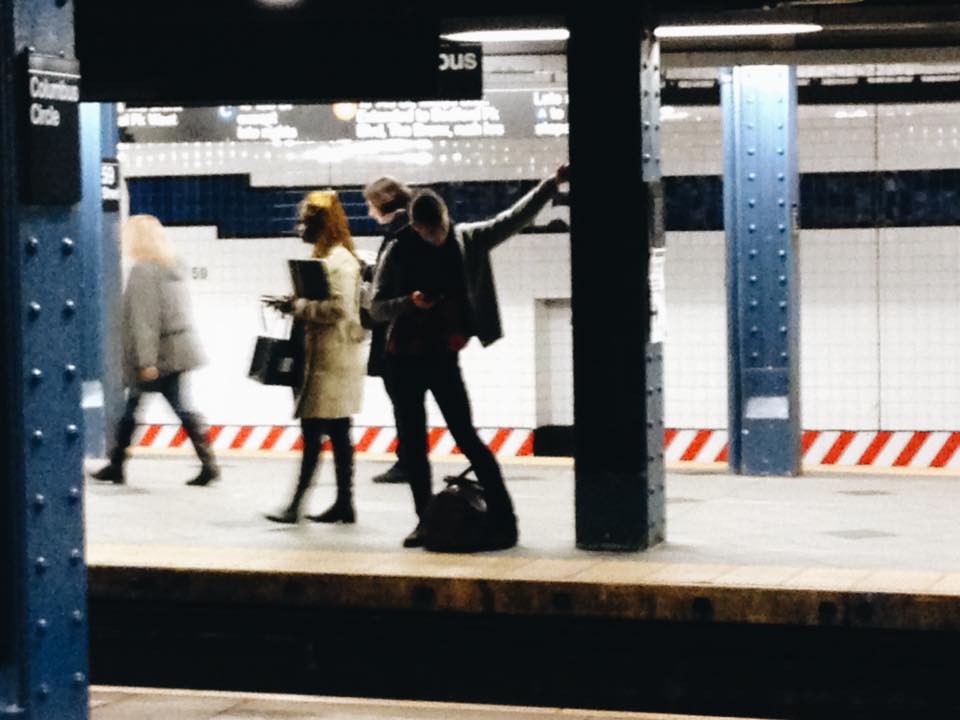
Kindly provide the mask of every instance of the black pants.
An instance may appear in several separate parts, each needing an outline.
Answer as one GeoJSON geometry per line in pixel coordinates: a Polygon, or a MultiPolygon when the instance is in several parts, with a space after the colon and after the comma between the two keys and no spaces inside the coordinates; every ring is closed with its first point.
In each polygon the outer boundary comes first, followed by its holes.
{"type": "Polygon", "coordinates": [[[428,456],[427,422],[425,404],[426,391],[431,391],[457,445],[473,466],[479,482],[483,486],[491,515],[513,520],[513,506],[495,456],[479,437],[473,424],[470,404],[456,354],[420,356],[394,356],[389,359],[396,397],[395,406],[399,421],[398,429],[399,441],[405,452],[405,469],[408,473],[416,511],[421,520],[432,495],[431,471],[428,456]]]}
{"type": "Polygon", "coordinates": [[[399,404],[397,397],[397,392],[395,375],[392,365],[388,365],[383,368],[382,378],[386,392],[391,402],[395,423],[397,429],[396,466],[402,470],[405,470],[405,457],[404,444],[401,439],[400,432],[401,415],[398,409],[399,404]]]}
{"type": "Polygon", "coordinates": [[[118,425],[117,432],[116,445],[111,455],[111,461],[117,466],[122,466],[136,426],[136,413],[143,395],[149,392],[161,393],[178,418],[191,441],[198,457],[204,466],[214,466],[215,461],[203,428],[204,423],[200,415],[188,408],[184,401],[181,384],[182,373],[173,373],[149,382],[139,383],[129,389],[125,411],[118,425]]]}
{"type": "Polygon", "coordinates": [[[324,437],[330,437],[333,448],[338,501],[349,502],[352,494],[352,483],[354,451],[350,436],[351,424],[350,416],[336,419],[316,418],[301,418],[301,425],[304,444],[298,482],[290,507],[293,511],[298,512],[304,497],[311,485],[318,465],[324,437]]]}

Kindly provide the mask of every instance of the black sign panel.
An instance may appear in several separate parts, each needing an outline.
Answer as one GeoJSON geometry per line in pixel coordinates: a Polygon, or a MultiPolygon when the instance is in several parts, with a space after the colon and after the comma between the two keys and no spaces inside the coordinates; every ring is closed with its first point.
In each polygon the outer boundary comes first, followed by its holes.
{"type": "Polygon", "coordinates": [[[20,129],[21,199],[25,204],[48,205],[69,205],[78,202],[81,196],[80,142],[79,131],[79,69],[76,61],[26,52],[22,62],[20,97],[20,129]]]}
{"type": "Polygon", "coordinates": [[[483,95],[482,46],[478,44],[456,43],[445,41],[441,43],[439,54],[439,88],[438,99],[463,100],[481,99],[483,95]]]}
{"type": "Polygon", "coordinates": [[[101,164],[101,189],[102,209],[106,212],[118,212],[120,209],[120,165],[118,159],[114,158],[103,158],[101,164]]]}

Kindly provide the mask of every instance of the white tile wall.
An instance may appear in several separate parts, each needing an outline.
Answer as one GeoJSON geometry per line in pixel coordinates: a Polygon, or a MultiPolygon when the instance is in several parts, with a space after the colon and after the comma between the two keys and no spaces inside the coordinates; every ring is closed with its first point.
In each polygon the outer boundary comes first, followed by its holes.
{"type": "Polygon", "coordinates": [[[880,352],[882,409],[881,425],[884,429],[953,430],[960,428],[960,372],[957,367],[960,353],[960,227],[884,229],[880,232],[880,352]]]}
{"type": "Polygon", "coordinates": [[[725,267],[725,238],[722,232],[688,233],[667,233],[665,262],[667,322],[664,353],[665,401],[665,422],[668,427],[723,428],[727,426],[727,377],[725,267]]]}
{"type": "Polygon", "coordinates": [[[803,428],[857,430],[875,429],[879,427],[879,336],[877,275],[878,255],[877,230],[807,230],[800,233],[801,323],[801,423],[803,428]]]}

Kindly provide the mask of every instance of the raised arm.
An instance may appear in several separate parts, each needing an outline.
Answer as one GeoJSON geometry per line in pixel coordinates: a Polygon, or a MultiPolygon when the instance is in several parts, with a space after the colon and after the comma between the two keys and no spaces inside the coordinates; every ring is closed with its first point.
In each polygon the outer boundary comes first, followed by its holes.
{"type": "Polygon", "coordinates": [[[511,207],[488,220],[472,223],[465,223],[458,225],[465,239],[469,238],[489,250],[495,247],[530,224],[538,214],[557,193],[559,185],[568,180],[569,166],[563,164],[553,176],[544,180],[511,207]]]}

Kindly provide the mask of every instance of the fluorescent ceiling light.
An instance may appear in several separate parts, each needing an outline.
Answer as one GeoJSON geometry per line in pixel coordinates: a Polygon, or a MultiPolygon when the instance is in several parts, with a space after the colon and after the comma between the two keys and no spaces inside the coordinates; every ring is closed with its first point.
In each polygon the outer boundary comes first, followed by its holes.
{"type": "Polygon", "coordinates": [[[694,38],[787,35],[816,32],[823,30],[821,25],[806,23],[759,23],[757,24],[722,24],[661,26],[655,29],[654,33],[657,38],[694,38]]]}
{"type": "Polygon", "coordinates": [[[488,30],[466,31],[442,34],[442,37],[449,40],[465,42],[486,42],[490,43],[503,42],[531,42],[560,41],[568,39],[569,31],[565,28],[530,28],[528,29],[488,30]]]}

